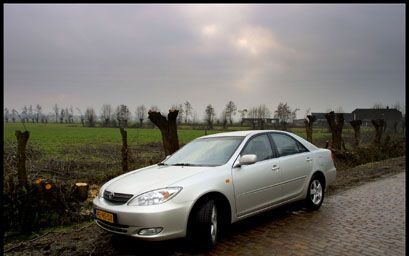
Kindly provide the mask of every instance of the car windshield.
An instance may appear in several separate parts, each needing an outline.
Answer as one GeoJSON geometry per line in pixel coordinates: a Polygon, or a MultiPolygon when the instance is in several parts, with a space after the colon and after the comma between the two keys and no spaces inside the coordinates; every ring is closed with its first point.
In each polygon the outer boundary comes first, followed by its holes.
{"type": "Polygon", "coordinates": [[[162,163],[162,164],[167,165],[192,166],[216,166],[225,164],[230,158],[234,152],[240,144],[244,137],[234,136],[227,137],[217,137],[205,138],[197,139],[187,144],[162,163]]]}

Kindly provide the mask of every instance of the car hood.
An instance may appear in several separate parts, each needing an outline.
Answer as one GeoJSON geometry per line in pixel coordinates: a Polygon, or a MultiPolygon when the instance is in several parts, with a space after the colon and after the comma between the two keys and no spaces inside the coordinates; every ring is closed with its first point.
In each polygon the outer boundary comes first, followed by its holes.
{"type": "Polygon", "coordinates": [[[159,166],[156,165],[137,170],[123,175],[114,179],[105,189],[112,192],[118,193],[131,194],[136,195],[144,192],[169,186],[176,182],[199,173],[206,171],[210,167],[199,167],[177,166],[159,166]]]}

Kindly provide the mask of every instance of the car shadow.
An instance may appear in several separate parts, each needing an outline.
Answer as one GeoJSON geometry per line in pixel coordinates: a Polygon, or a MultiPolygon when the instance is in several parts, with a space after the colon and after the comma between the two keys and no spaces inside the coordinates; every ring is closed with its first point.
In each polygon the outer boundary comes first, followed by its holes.
{"type": "MultiPolygon", "coordinates": [[[[195,255],[201,252],[192,247],[185,239],[176,239],[165,241],[145,241],[137,240],[133,238],[124,236],[112,235],[111,239],[113,254],[116,255],[195,255]]],[[[219,243],[222,244],[224,240],[231,240],[235,237],[254,229],[261,228],[272,223],[277,222],[292,215],[294,213],[305,211],[303,204],[299,202],[294,203],[279,207],[242,220],[231,225],[226,231],[222,239],[219,243]]]]}

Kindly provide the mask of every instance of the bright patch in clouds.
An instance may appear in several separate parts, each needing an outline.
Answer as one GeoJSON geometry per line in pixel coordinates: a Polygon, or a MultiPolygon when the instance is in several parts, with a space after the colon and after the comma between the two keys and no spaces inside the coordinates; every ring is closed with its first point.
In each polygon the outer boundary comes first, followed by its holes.
{"type": "Polygon", "coordinates": [[[217,29],[215,25],[207,25],[202,27],[202,34],[207,35],[205,36],[210,36],[214,35],[217,31],[217,29]]]}
{"type": "Polygon", "coordinates": [[[282,46],[275,37],[270,30],[262,27],[256,27],[248,26],[240,30],[239,35],[234,39],[234,43],[238,49],[248,53],[253,56],[258,56],[262,54],[268,54],[274,51],[281,51],[286,50],[286,47],[282,46]]]}

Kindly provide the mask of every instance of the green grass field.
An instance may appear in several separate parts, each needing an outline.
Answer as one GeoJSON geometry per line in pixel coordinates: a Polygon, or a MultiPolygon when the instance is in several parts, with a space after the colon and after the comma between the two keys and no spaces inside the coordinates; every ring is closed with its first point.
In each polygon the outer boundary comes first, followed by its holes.
{"type": "MultiPolygon", "coordinates": [[[[95,128],[83,127],[79,125],[53,124],[38,124],[26,123],[25,125],[30,134],[29,143],[34,143],[40,146],[45,151],[51,154],[56,153],[56,149],[60,147],[84,145],[115,144],[121,144],[121,136],[118,128],[95,128]]],[[[144,129],[128,128],[128,145],[140,145],[153,142],[161,142],[161,135],[159,129],[144,129]]],[[[16,140],[15,133],[16,130],[24,130],[22,123],[9,123],[5,125],[4,134],[4,142],[11,142],[16,140]]],[[[178,135],[181,143],[186,143],[196,138],[204,135],[204,130],[179,130],[178,135]]],[[[207,131],[208,134],[216,133],[218,131],[207,131]]]]}
{"type": "MultiPolygon", "coordinates": [[[[45,152],[52,155],[58,155],[61,148],[81,146],[83,145],[90,146],[95,146],[107,144],[116,145],[121,145],[121,136],[118,128],[95,128],[83,127],[78,124],[57,124],[51,123],[45,124],[25,123],[26,129],[30,131],[30,136],[29,143],[37,145],[45,152]]],[[[161,141],[161,135],[158,129],[145,129],[128,128],[128,145],[132,146],[161,141]]],[[[184,144],[198,137],[205,135],[205,130],[193,130],[183,126],[178,132],[180,142],[184,144]]],[[[23,124],[19,123],[6,123],[4,126],[4,143],[16,142],[15,130],[24,130],[23,124]]],[[[323,141],[329,139],[330,135],[326,129],[322,128],[314,129],[313,139],[319,142],[317,146],[322,146],[323,141]]],[[[305,128],[293,128],[289,130],[295,133],[302,137],[306,137],[305,128]]],[[[344,129],[345,137],[352,137],[353,133],[351,129],[344,129]]],[[[372,131],[370,128],[363,128],[361,133],[364,135],[372,131]]],[[[223,132],[223,130],[214,130],[206,132],[209,134],[223,132]]],[[[229,127],[229,130],[239,130],[244,128],[236,126],[234,127],[229,127]]]]}

